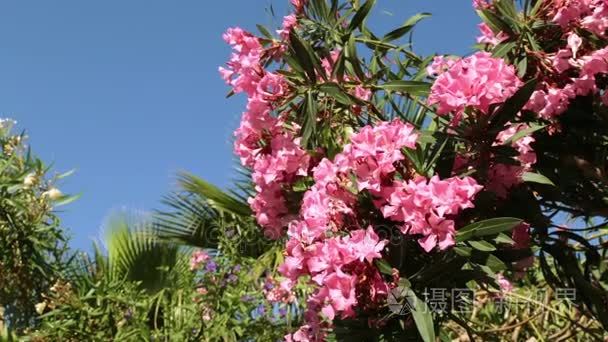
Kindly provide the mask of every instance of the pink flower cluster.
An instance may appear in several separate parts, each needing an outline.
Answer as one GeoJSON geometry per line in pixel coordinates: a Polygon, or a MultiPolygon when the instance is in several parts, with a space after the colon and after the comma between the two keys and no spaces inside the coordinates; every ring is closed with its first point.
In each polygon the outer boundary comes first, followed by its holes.
{"type": "Polygon", "coordinates": [[[605,98],[605,94],[601,95],[596,83],[596,75],[608,73],[608,48],[599,49],[582,56],[578,53],[582,43],[577,35],[571,33],[569,41],[568,48],[559,50],[550,60],[556,73],[560,74],[568,72],[568,75],[578,75],[575,77],[563,77],[562,85],[548,82],[544,82],[540,85],[540,89],[536,90],[529,101],[526,105],[525,109],[535,112],[542,118],[547,119],[551,119],[558,115],[562,114],[568,107],[571,100],[578,96],[584,96],[595,94],[602,96],[601,99],[604,103],[608,103],[605,98]]]}
{"type": "MultiPolygon", "coordinates": [[[[494,193],[500,198],[506,198],[508,194],[508,190],[522,182],[522,176],[524,172],[530,171],[537,158],[535,153],[531,145],[535,140],[532,136],[525,136],[513,142],[510,145],[517,150],[520,154],[515,158],[519,161],[520,165],[497,163],[491,165],[488,171],[488,182],[485,187],[494,193]]],[[[517,133],[521,131],[529,128],[529,126],[523,123],[517,124],[508,123],[505,130],[501,131],[497,136],[494,146],[503,145],[517,133]]]]}
{"type": "Polygon", "coordinates": [[[481,188],[472,178],[453,178],[442,181],[437,176],[429,180],[421,176],[409,182],[396,180],[411,178],[402,148],[415,149],[418,136],[413,127],[396,119],[373,126],[365,126],[357,133],[351,136],[350,141],[333,160],[323,159],[314,169],[315,184],[304,194],[299,219],[290,223],[288,231],[287,256],[279,271],[294,283],[300,276],[309,275],[317,289],[308,300],[308,311],[305,316],[306,324],[290,338],[294,341],[320,340],[325,322],[320,320],[318,313],[330,321],[337,315],[343,318],[353,317],[355,307],[363,309],[374,306],[385,297],[390,286],[384,281],[372,263],[374,259],[379,258],[387,241],[381,241],[372,227],[361,229],[358,223],[357,193],[367,191],[374,196],[376,205],[387,217],[403,224],[403,233],[422,235],[420,243],[428,252],[437,245],[444,249],[453,244],[454,225],[453,218],[463,209],[472,207],[472,199],[481,188]]]}
{"type": "Polygon", "coordinates": [[[306,151],[301,148],[299,139],[295,137],[295,128],[287,129],[280,117],[273,116],[273,111],[289,92],[289,87],[284,77],[280,74],[266,71],[263,66],[262,58],[264,51],[259,39],[239,28],[228,29],[223,38],[233,47],[233,53],[228,65],[229,69],[220,68],[220,72],[235,93],[244,92],[248,95],[247,110],[243,114],[239,128],[235,132],[234,149],[242,164],[253,169],[253,178],[257,195],[249,199],[249,203],[256,216],[258,223],[266,229],[266,233],[269,237],[278,238],[289,220],[288,213],[283,194],[283,186],[294,181],[297,176],[306,176],[308,168],[309,157],[306,151]]]}
{"type": "Polygon", "coordinates": [[[488,44],[493,46],[497,45],[509,37],[504,32],[500,32],[496,35],[486,23],[482,23],[478,25],[481,35],[477,37],[477,43],[482,44],[488,44]]]}
{"type": "Polygon", "coordinates": [[[354,307],[365,302],[378,302],[385,299],[389,288],[373,265],[373,260],[380,257],[386,241],[381,241],[371,226],[367,228],[351,231],[349,235],[330,238],[310,244],[304,244],[295,239],[290,239],[287,245],[287,258],[279,270],[290,279],[296,279],[302,275],[310,275],[317,288],[313,295],[308,298],[304,325],[292,335],[285,336],[287,341],[322,341],[324,336],[323,328],[329,325],[323,319],[331,321],[338,315],[343,318],[355,317],[354,307]]]}
{"type": "Polygon", "coordinates": [[[513,95],[522,84],[516,75],[513,66],[508,65],[501,59],[491,57],[490,53],[478,52],[470,56],[462,59],[452,64],[448,70],[439,75],[433,85],[428,100],[429,104],[438,104],[437,114],[442,115],[450,113],[455,114],[454,121],[458,122],[466,107],[472,107],[487,115],[491,105],[501,103],[513,95]]]}
{"type": "Polygon", "coordinates": [[[195,251],[192,255],[190,261],[190,268],[191,270],[195,270],[205,263],[210,259],[210,257],[205,251],[199,250],[200,251],[195,251]]]}
{"type": "Polygon", "coordinates": [[[585,30],[602,38],[608,37],[608,2],[604,0],[547,0],[547,7],[551,9],[549,19],[559,25],[562,30],[563,43],[558,51],[547,56],[547,62],[552,66],[552,70],[546,71],[539,87],[533,94],[525,109],[535,112],[543,119],[552,120],[566,110],[573,99],[578,96],[598,95],[604,104],[608,104],[608,95],[598,89],[596,82],[596,75],[608,73],[608,48],[601,46],[597,50],[593,48],[592,40],[584,40],[581,36],[586,37],[580,31],[585,30]]]}
{"type": "Polygon", "coordinates": [[[473,178],[468,177],[462,178],[454,177],[442,180],[438,176],[434,176],[430,179],[420,177],[407,181],[395,181],[393,186],[387,188],[383,191],[387,202],[381,207],[384,217],[403,223],[401,230],[404,234],[421,235],[419,242],[421,246],[427,253],[437,246],[442,250],[454,245],[455,224],[452,218],[456,217],[461,210],[474,207],[472,200],[482,188],[473,178]]]}
{"type": "Polygon", "coordinates": [[[604,0],[554,0],[550,3],[554,9],[553,14],[552,21],[558,24],[564,29],[575,27],[581,27],[595,34],[600,37],[605,37],[608,29],[608,3],[604,0]]]}

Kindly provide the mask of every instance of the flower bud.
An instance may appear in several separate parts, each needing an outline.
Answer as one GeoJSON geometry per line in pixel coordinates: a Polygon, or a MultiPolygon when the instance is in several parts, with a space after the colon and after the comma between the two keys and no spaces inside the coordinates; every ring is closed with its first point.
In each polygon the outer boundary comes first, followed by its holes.
{"type": "Polygon", "coordinates": [[[42,194],[43,197],[48,197],[51,201],[55,201],[59,199],[63,196],[62,192],[56,188],[52,188],[42,194]]]}
{"type": "Polygon", "coordinates": [[[47,305],[47,303],[46,302],[42,302],[35,305],[35,310],[40,316],[43,313],[47,305]]]}
{"type": "Polygon", "coordinates": [[[31,187],[36,183],[37,179],[36,174],[34,173],[30,173],[24,178],[23,183],[23,184],[26,188],[30,188],[31,187]]]}

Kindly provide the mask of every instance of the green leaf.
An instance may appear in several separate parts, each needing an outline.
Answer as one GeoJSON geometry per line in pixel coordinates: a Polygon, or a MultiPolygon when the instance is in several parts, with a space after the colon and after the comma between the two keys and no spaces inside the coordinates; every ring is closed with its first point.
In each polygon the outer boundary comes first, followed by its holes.
{"type": "Polygon", "coordinates": [[[388,262],[386,260],[382,259],[377,259],[374,261],[377,267],[380,272],[387,275],[393,275],[392,268],[388,262]]]}
{"type": "Polygon", "coordinates": [[[316,127],[317,109],[315,100],[312,93],[310,91],[306,93],[305,101],[302,106],[303,112],[302,114],[304,118],[303,124],[302,143],[303,146],[308,146],[310,140],[313,136],[316,131],[316,127]]]}
{"type": "Polygon", "coordinates": [[[354,105],[355,103],[352,97],[348,94],[336,83],[331,82],[329,83],[325,83],[319,86],[319,90],[333,97],[337,101],[345,105],[354,105]]]}
{"type": "Polygon", "coordinates": [[[530,182],[542,184],[555,186],[555,185],[550,179],[540,173],[526,172],[522,175],[523,182],[530,182]]]}
{"type": "Polygon", "coordinates": [[[429,17],[432,15],[429,13],[419,13],[409,18],[401,27],[400,27],[386,34],[382,39],[382,41],[389,42],[400,38],[404,35],[408,33],[419,21],[427,17],[429,17]]]}
{"type": "Polygon", "coordinates": [[[312,52],[312,48],[308,44],[308,43],[302,40],[293,32],[290,35],[291,46],[293,50],[293,58],[296,59],[303,68],[307,75],[309,80],[314,83],[316,79],[315,68],[313,60],[312,52]]]}
{"type": "Polygon", "coordinates": [[[490,235],[494,235],[502,232],[511,230],[523,221],[520,219],[509,217],[502,217],[500,218],[494,218],[477,222],[464,227],[458,230],[456,236],[456,240],[460,242],[469,240],[474,237],[480,237],[490,235]]]}
{"type": "Polygon", "coordinates": [[[464,257],[470,257],[472,252],[472,248],[468,247],[460,246],[456,246],[453,248],[456,253],[457,254],[464,257]]]}
{"type": "Polygon", "coordinates": [[[407,93],[413,96],[423,96],[427,94],[430,88],[431,84],[426,82],[418,81],[397,80],[395,81],[390,81],[376,87],[388,91],[394,91],[407,93]]]}
{"type": "Polygon", "coordinates": [[[474,249],[485,252],[490,252],[496,250],[496,247],[487,241],[480,240],[478,241],[468,241],[468,242],[474,249]]]}
{"type": "Polygon", "coordinates": [[[424,301],[418,298],[414,292],[411,288],[406,288],[406,299],[411,309],[411,313],[414,320],[419,333],[421,337],[424,342],[435,342],[435,332],[432,314],[432,312],[424,301]]]}
{"type": "Polygon", "coordinates": [[[492,120],[491,127],[496,128],[501,128],[509,121],[516,116],[516,115],[525,105],[536,88],[537,81],[536,79],[532,79],[526,83],[495,112],[492,120]]]}
{"type": "Polygon", "coordinates": [[[375,3],[375,0],[368,0],[367,2],[360,7],[353,17],[348,28],[349,33],[350,32],[354,31],[357,27],[359,27],[368,15],[375,3]]]}
{"type": "Polygon", "coordinates": [[[497,243],[500,243],[507,244],[511,245],[515,243],[512,238],[503,233],[501,233],[493,240],[497,243]]]}
{"type": "Polygon", "coordinates": [[[507,23],[494,13],[489,10],[482,10],[477,12],[483,21],[496,33],[501,32],[507,33],[510,36],[512,36],[513,32],[511,28],[507,23]]]}
{"type": "Polygon", "coordinates": [[[265,37],[269,39],[273,39],[274,38],[273,36],[267,28],[262,25],[258,24],[256,26],[261,34],[265,36],[265,37]]]}
{"type": "Polygon", "coordinates": [[[512,51],[516,45],[516,43],[512,41],[506,41],[508,42],[503,42],[498,44],[493,50],[492,53],[494,57],[505,57],[508,53],[512,51]]]}
{"type": "Polygon", "coordinates": [[[62,196],[58,201],[54,203],[54,206],[57,207],[66,205],[75,201],[81,197],[81,194],[75,194],[77,195],[66,196],[62,196]]]}

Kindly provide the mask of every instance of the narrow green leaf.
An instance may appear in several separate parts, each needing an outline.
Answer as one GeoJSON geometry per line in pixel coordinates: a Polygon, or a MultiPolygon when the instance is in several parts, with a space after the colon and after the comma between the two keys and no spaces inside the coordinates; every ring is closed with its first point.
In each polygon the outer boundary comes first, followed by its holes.
{"type": "Polygon", "coordinates": [[[505,57],[508,53],[512,51],[516,45],[516,43],[512,41],[509,41],[500,43],[495,47],[492,52],[493,56],[498,58],[505,57]]]}
{"type": "Polygon", "coordinates": [[[291,46],[293,50],[293,58],[299,62],[298,64],[302,66],[308,77],[311,82],[315,82],[316,78],[314,63],[310,55],[308,43],[302,40],[293,32],[290,35],[291,46]]]}
{"type": "Polygon", "coordinates": [[[530,182],[542,184],[555,186],[555,185],[550,179],[540,173],[526,172],[522,175],[522,180],[525,182],[530,182]]]}
{"type": "Polygon", "coordinates": [[[435,332],[433,320],[432,312],[424,301],[418,298],[414,292],[411,288],[407,288],[406,293],[406,299],[411,309],[411,313],[414,320],[419,333],[421,337],[424,342],[435,342],[435,332]]]}
{"type": "Polygon", "coordinates": [[[267,38],[269,39],[273,39],[274,38],[273,36],[267,28],[262,25],[258,24],[256,24],[256,28],[257,27],[259,32],[267,38]]]}
{"type": "Polygon", "coordinates": [[[353,31],[362,24],[365,19],[368,15],[375,3],[375,0],[368,0],[367,2],[360,7],[353,17],[349,26],[348,29],[351,33],[353,31]]]}
{"type": "Polygon", "coordinates": [[[501,32],[501,31],[511,36],[513,33],[512,29],[505,21],[490,10],[482,10],[477,12],[483,21],[496,33],[501,32]]]}
{"type": "Polygon", "coordinates": [[[490,252],[496,250],[496,247],[490,243],[486,241],[481,240],[477,241],[473,240],[474,241],[468,241],[468,242],[474,249],[485,252],[490,252]]]}
{"type": "Polygon", "coordinates": [[[376,87],[388,91],[394,91],[407,93],[413,96],[422,96],[427,95],[430,88],[431,84],[426,82],[418,81],[397,80],[395,81],[390,81],[376,87]]]}
{"type": "Polygon", "coordinates": [[[355,101],[351,97],[351,96],[344,91],[337,83],[329,82],[330,83],[325,83],[319,86],[319,90],[331,96],[337,101],[342,104],[347,105],[354,105],[355,101]]]}
{"type": "Polygon", "coordinates": [[[456,236],[456,240],[460,242],[469,240],[474,237],[480,237],[490,235],[494,235],[502,232],[511,230],[523,221],[520,219],[509,217],[502,217],[500,218],[494,218],[477,222],[464,227],[458,230],[456,236]]]}
{"type": "Polygon", "coordinates": [[[382,259],[376,259],[374,262],[380,272],[387,275],[393,275],[392,268],[388,262],[386,260],[382,259]]]}
{"type": "Polygon", "coordinates": [[[495,112],[493,116],[491,127],[500,129],[509,121],[514,118],[519,111],[523,108],[536,88],[537,81],[536,79],[532,79],[526,83],[495,112]]]}
{"type": "Polygon", "coordinates": [[[400,27],[386,34],[382,39],[382,41],[389,42],[400,38],[404,35],[408,33],[419,21],[427,17],[429,17],[432,15],[429,13],[419,13],[409,18],[401,27],[400,27]]]}

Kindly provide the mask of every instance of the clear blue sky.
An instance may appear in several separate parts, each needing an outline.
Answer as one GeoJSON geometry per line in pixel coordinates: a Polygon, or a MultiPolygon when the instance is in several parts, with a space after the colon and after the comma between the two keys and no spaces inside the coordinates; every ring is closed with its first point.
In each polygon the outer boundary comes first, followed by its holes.
{"type": "MultiPolygon", "coordinates": [[[[280,18],[273,19],[267,10],[272,3],[278,17],[288,13],[288,0],[179,0],[89,0],[8,0],[0,2],[0,117],[12,117],[19,122],[19,128],[27,130],[33,150],[47,162],[53,162],[57,171],[78,170],[60,186],[64,192],[82,193],[81,199],[63,209],[61,216],[73,235],[72,247],[88,249],[108,214],[118,209],[146,210],[158,208],[160,198],[175,187],[174,174],[180,170],[190,171],[222,187],[228,186],[233,172],[233,161],[229,141],[243,109],[244,98],[225,99],[227,89],[216,70],[228,57],[229,49],[220,38],[226,27],[237,25],[252,30],[260,23],[273,27],[280,24],[280,18]]],[[[380,32],[396,27],[414,13],[426,10],[434,16],[420,24],[415,34],[415,50],[420,53],[468,53],[473,42],[478,21],[472,9],[470,0],[379,0],[371,24],[380,32]]]]}

